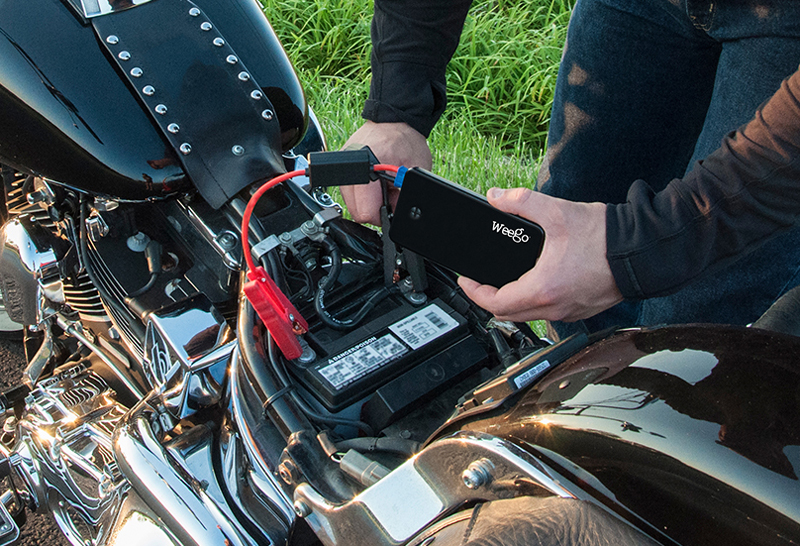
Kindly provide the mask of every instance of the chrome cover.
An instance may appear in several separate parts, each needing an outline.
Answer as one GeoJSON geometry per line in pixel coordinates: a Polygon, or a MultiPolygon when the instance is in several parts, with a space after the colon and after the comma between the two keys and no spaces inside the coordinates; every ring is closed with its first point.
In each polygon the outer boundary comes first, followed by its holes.
{"type": "Polygon", "coordinates": [[[159,420],[154,410],[145,399],[125,417],[117,429],[113,441],[114,453],[122,471],[129,479],[132,487],[156,514],[163,527],[169,529],[181,545],[219,545],[238,546],[253,545],[257,542],[240,527],[235,518],[229,517],[230,510],[218,496],[216,486],[196,475],[190,475],[176,466],[174,457],[180,454],[180,450],[169,450],[159,442],[152,424],[159,420]]]}
{"type": "Polygon", "coordinates": [[[184,418],[200,408],[216,404],[222,396],[225,371],[235,342],[227,342],[229,329],[205,297],[200,296],[174,307],[151,314],[148,319],[145,344],[144,369],[151,386],[159,392],[161,401],[175,418],[184,418]]]}
{"type": "Polygon", "coordinates": [[[65,301],[58,260],[50,240],[51,235],[38,226],[32,218],[26,215],[10,221],[2,227],[2,252],[0,256],[0,270],[3,280],[6,309],[11,319],[18,323],[37,324],[43,320],[43,300],[61,304],[65,301]]]}
{"type": "MultiPolygon", "coordinates": [[[[17,442],[11,454],[11,461],[15,472],[21,475],[28,486],[33,504],[52,512],[59,526],[73,544],[103,544],[110,535],[129,487],[114,459],[111,437],[127,410],[113,399],[114,393],[109,389],[104,380],[81,365],[77,365],[65,372],[40,382],[27,398],[25,415],[16,423],[17,442]]],[[[6,428],[15,424],[11,421],[6,423],[6,428]]]]}
{"type": "Polygon", "coordinates": [[[471,501],[485,501],[531,494],[571,497],[576,496],[560,484],[556,475],[531,456],[511,443],[486,434],[463,432],[437,441],[350,501],[339,505],[331,503],[305,482],[296,488],[294,495],[296,513],[303,517],[325,545],[398,545],[406,543],[439,517],[471,501]]]}

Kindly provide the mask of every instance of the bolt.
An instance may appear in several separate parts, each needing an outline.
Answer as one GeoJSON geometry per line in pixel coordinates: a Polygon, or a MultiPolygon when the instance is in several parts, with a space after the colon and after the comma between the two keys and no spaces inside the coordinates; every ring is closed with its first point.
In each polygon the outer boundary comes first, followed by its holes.
{"type": "Polygon", "coordinates": [[[310,220],[304,222],[301,227],[303,232],[307,235],[311,235],[316,234],[319,230],[319,226],[314,222],[310,220]]]}
{"type": "Polygon", "coordinates": [[[279,464],[278,472],[282,480],[289,485],[291,485],[297,481],[298,475],[297,469],[292,461],[286,460],[279,464]]]}
{"type": "Polygon", "coordinates": [[[238,241],[236,236],[230,232],[224,232],[218,236],[218,244],[225,249],[231,249],[235,247],[238,241]]]}
{"type": "Polygon", "coordinates": [[[489,483],[492,479],[492,472],[494,469],[494,464],[486,458],[472,462],[469,466],[462,474],[463,483],[470,489],[477,489],[489,483]]]}
{"type": "Polygon", "coordinates": [[[297,359],[297,363],[301,365],[306,365],[310,364],[316,360],[317,356],[314,350],[305,342],[301,342],[301,344],[303,351],[297,359]]]}
{"type": "Polygon", "coordinates": [[[306,518],[307,516],[311,515],[312,511],[310,507],[304,502],[298,499],[293,506],[294,510],[298,517],[302,518],[306,518]]]}

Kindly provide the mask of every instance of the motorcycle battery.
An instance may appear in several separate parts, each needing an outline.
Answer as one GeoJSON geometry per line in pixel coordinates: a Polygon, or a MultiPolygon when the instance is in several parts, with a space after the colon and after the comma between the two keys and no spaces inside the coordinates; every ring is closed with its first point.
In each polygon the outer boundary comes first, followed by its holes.
{"type": "Polygon", "coordinates": [[[438,298],[418,308],[399,298],[392,301],[392,310],[377,310],[372,319],[353,331],[344,333],[322,328],[315,332],[314,326],[307,338],[317,354],[316,360],[305,366],[297,359],[290,362],[290,370],[300,383],[317,397],[329,411],[338,411],[372,393],[379,387],[405,371],[468,336],[466,319],[438,298]]]}

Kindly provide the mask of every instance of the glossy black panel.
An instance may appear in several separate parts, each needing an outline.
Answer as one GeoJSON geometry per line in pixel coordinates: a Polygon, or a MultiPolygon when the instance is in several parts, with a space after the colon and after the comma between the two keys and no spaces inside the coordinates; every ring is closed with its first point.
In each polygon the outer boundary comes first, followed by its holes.
{"type": "Polygon", "coordinates": [[[302,88],[288,57],[256,0],[195,0],[196,4],[203,9],[244,62],[276,110],[280,124],[283,150],[288,150],[300,141],[308,123],[308,108],[302,88]]]}
{"type": "Polygon", "coordinates": [[[0,157],[6,162],[71,186],[130,199],[138,199],[166,194],[180,187],[184,177],[174,155],[103,54],[90,27],[82,26],[74,15],[58,0],[0,0],[0,133],[0,157]]]}
{"type": "Polygon", "coordinates": [[[467,428],[483,430],[516,442],[582,484],[608,505],[622,504],[679,543],[696,545],[795,544],[800,543],[800,339],[746,328],[687,326],[625,332],[589,347],[549,374],[503,415],[471,423],[467,428]],[[600,481],[598,486],[584,471],[600,481]]]}
{"type": "MultiPolygon", "coordinates": [[[[168,194],[189,186],[176,154],[104,54],[91,26],[84,25],[60,0],[0,0],[0,161],[73,187],[128,199],[140,199],[168,194]]],[[[254,76],[274,107],[280,126],[282,149],[288,149],[301,139],[307,123],[307,108],[301,87],[287,58],[256,2],[247,0],[207,0],[200,3],[254,76]]],[[[146,9],[147,4],[129,11],[146,9]]]]}

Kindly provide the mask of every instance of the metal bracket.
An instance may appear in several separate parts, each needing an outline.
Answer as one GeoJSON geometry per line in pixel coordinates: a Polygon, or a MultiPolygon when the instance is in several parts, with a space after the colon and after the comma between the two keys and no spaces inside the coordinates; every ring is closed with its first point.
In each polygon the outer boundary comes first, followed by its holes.
{"type": "Polygon", "coordinates": [[[486,501],[535,494],[575,498],[550,471],[529,454],[513,444],[487,434],[462,432],[437,441],[350,501],[337,505],[330,502],[307,483],[298,486],[294,494],[294,505],[297,515],[304,518],[325,545],[373,545],[394,546],[404,544],[424,529],[432,522],[471,501],[486,501]]]}

